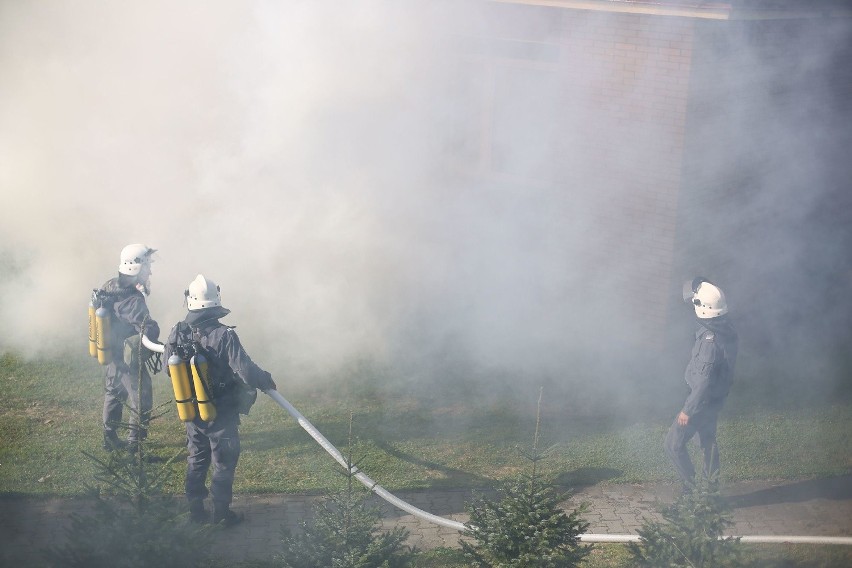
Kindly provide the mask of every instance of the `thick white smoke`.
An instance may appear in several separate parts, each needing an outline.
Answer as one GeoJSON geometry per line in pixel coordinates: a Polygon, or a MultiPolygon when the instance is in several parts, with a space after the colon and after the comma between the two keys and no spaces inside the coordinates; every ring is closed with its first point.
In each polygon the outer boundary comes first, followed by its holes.
{"type": "Polygon", "coordinates": [[[552,311],[567,269],[554,259],[554,243],[568,241],[566,232],[537,239],[563,222],[553,201],[529,205],[521,196],[500,196],[457,178],[446,170],[458,118],[457,101],[446,98],[460,72],[452,66],[460,59],[441,55],[454,22],[466,16],[462,9],[369,1],[350,4],[313,2],[195,3],[51,3],[4,5],[0,27],[2,83],[2,246],[4,258],[0,315],[15,325],[4,328],[1,344],[28,352],[51,351],[84,342],[84,307],[90,290],[115,274],[120,248],[135,241],[158,248],[149,307],[164,328],[183,317],[182,291],[199,271],[221,284],[224,301],[255,359],[288,370],[333,368],[346,360],[428,352],[422,342],[452,337],[479,359],[513,358],[534,347],[547,352],[559,346],[560,318],[552,311]]]}
{"type": "MultiPolygon", "coordinates": [[[[638,187],[615,188],[600,182],[609,169],[629,171],[671,147],[649,120],[635,130],[578,111],[597,90],[601,70],[580,58],[569,74],[519,73],[509,64],[491,75],[462,56],[452,38],[459,25],[468,37],[524,38],[524,28],[560,30],[553,11],[495,29],[466,2],[396,2],[391,0],[255,2],[3,2],[0,9],[0,345],[30,353],[86,348],[86,305],[90,291],[115,274],[122,246],[138,241],[159,249],[149,307],[164,329],[184,317],[183,290],[199,272],[217,281],[243,341],[257,362],[284,376],[315,376],[360,359],[378,359],[441,372],[454,363],[505,369],[516,374],[558,376],[576,372],[580,355],[610,364],[609,381],[633,382],[641,364],[626,354],[630,339],[642,334],[646,305],[657,305],[673,291],[636,287],[672,262],[646,263],[644,250],[668,259],[674,245],[654,234],[655,222],[675,217],[649,177],[638,187]],[[496,98],[504,114],[493,121],[494,160],[504,144],[515,144],[501,171],[507,175],[556,167],[561,185],[533,179],[503,183],[478,178],[481,104],[496,98]],[[647,225],[611,211],[623,199],[634,200],[653,222],[647,225]],[[557,148],[546,145],[548,129],[564,133],[557,148]],[[494,98],[480,97],[486,81],[499,85],[494,98]],[[589,144],[601,150],[589,160],[589,144]]],[[[744,247],[733,265],[713,258],[746,242],[717,224],[712,241],[684,265],[699,272],[710,266],[727,279],[738,298],[751,297],[761,274],[753,268],[768,246],[744,247]]],[[[731,139],[698,130],[694,137],[707,168],[731,164],[731,139]]],[[[763,205],[755,196],[742,207],[717,208],[715,217],[741,229],[763,205]]],[[[754,113],[754,124],[771,126],[774,141],[792,135],[805,118],[781,121],[754,113]]],[[[764,77],[754,91],[756,102],[745,109],[753,113],[771,99],[764,77]]],[[[822,45],[808,55],[815,68],[824,68],[834,47],[822,45]]],[[[627,90],[613,104],[627,108],[647,95],[627,90]]],[[[806,177],[826,161],[810,159],[795,169],[806,177]]],[[[687,219],[677,231],[686,240],[696,239],[687,219]]],[[[590,24],[606,27],[606,15],[584,14],[590,24]]],[[[744,38],[742,56],[761,59],[744,38]]],[[[791,251],[779,264],[803,255],[793,240],[791,251]]],[[[785,164],[754,165],[755,176],[785,164]]],[[[709,127],[731,124],[728,114],[709,127]]],[[[681,19],[657,20],[683,28],[681,19]]],[[[832,37],[849,38],[846,26],[832,37]]]]}

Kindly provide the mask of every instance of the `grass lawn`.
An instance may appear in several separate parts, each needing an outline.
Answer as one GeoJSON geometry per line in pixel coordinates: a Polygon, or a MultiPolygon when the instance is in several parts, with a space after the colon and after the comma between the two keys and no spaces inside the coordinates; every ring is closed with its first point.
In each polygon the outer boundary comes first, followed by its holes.
{"type": "MultiPolygon", "coordinates": [[[[402,380],[360,372],[332,388],[327,385],[289,390],[281,379],[278,388],[329,440],[345,452],[350,412],[357,438],[356,451],[365,472],[389,490],[441,488],[486,487],[523,469],[526,463],[519,450],[531,446],[538,390],[483,394],[456,382],[438,389],[407,389],[402,380]]],[[[101,452],[102,369],[91,359],[78,356],[28,362],[8,353],[0,358],[0,441],[0,492],[24,494],[80,495],[95,469],[82,452],[101,452]]],[[[784,408],[752,405],[735,391],[718,430],[726,480],[759,479],[795,479],[848,473],[852,454],[852,402],[842,397],[820,404],[791,404],[784,408]]],[[[554,446],[542,467],[561,484],[674,480],[673,471],[662,450],[662,440],[678,403],[667,400],[632,413],[593,414],[571,404],[570,393],[549,391],[542,408],[543,441],[554,446]]],[[[337,465],[278,405],[262,394],[241,428],[243,449],[234,491],[241,493],[284,493],[317,492],[340,486],[337,465]]],[[[171,401],[171,387],[162,373],[155,376],[155,403],[165,414],[151,426],[149,450],[165,459],[183,451],[184,433],[171,401]]],[[[172,465],[168,491],[182,492],[183,458],[172,465]]]]}
{"type": "MultiPolygon", "coordinates": [[[[279,379],[279,389],[330,441],[346,452],[350,413],[357,438],[354,452],[365,472],[389,490],[487,487],[528,467],[519,450],[530,448],[534,428],[538,388],[481,390],[479,385],[454,380],[442,385],[414,386],[396,377],[361,370],[336,382],[292,389],[279,379]]],[[[79,355],[28,362],[12,354],[0,355],[0,494],[74,496],[84,492],[96,468],[82,452],[101,454],[102,369],[92,360],[79,355]]],[[[747,381],[736,387],[719,428],[725,478],[729,481],[749,479],[800,479],[849,473],[852,453],[852,403],[847,395],[817,400],[797,395],[766,405],[759,389],[747,381]]],[[[632,412],[591,412],[594,407],[576,399],[576,390],[547,385],[542,408],[542,442],[553,447],[541,465],[547,474],[563,485],[674,480],[673,471],[662,450],[662,440],[680,401],[679,394],[652,396],[636,404],[632,412]]],[[[243,449],[234,490],[238,493],[301,493],[340,489],[342,480],[335,462],[272,400],[262,395],[241,428],[243,449]]],[[[184,429],[178,420],[165,374],[155,375],[155,405],[164,413],[151,427],[148,450],[161,457],[181,456],[169,468],[167,491],[182,494],[184,467],[184,429]]],[[[747,567],[778,566],[809,568],[852,565],[852,548],[840,546],[744,545],[747,567]]],[[[624,567],[630,556],[623,545],[597,545],[584,564],[590,568],[624,567]]],[[[466,566],[458,549],[437,549],[417,554],[415,568],[466,566]]],[[[265,568],[273,563],[245,563],[242,568],[265,568]]]]}

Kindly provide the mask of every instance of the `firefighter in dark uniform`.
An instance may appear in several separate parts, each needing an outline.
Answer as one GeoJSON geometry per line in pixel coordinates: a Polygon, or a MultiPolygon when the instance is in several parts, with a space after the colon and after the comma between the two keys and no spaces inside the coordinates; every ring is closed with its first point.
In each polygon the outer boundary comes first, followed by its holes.
{"type": "Polygon", "coordinates": [[[150,340],[157,341],[160,331],[157,322],[150,318],[145,296],[150,294],[151,255],[156,251],[142,244],[130,244],[121,251],[118,276],[109,280],[96,292],[110,311],[111,332],[110,337],[111,362],[106,366],[105,391],[103,411],[104,449],[110,451],[125,447],[117,435],[117,427],[121,424],[123,405],[127,402],[132,410],[128,435],[128,449],[133,451],[139,441],[147,436],[147,428],[153,401],[151,376],[143,364],[140,381],[138,366],[134,373],[125,357],[125,340],[143,332],[150,340]]]}
{"type": "Polygon", "coordinates": [[[727,315],[728,309],[724,293],[719,287],[703,278],[699,277],[684,284],[684,301],[693,304],[699,326],[695,333],[695,341],[685,375],[690,392],[682,408],[669,429],[664,446],[683,483],[684,491],[689,492],[694,486],[695,471],[686,446],[697,433],[703,454],[704,467],[703,472],[708,480],[717,481],[720,468],[719,450],[716,436],[718,416],[724,404],[732,384],[738,348],[738,336],[727,315]]]}
{"type": "Polygon", "coordinates": [[[271,375],[253,362],[242,346],[237,334],[232,327],[222,324],[219,320],[231,311],[222,307],[219,286],[199,274],[185,292],[188,314],[185,319],[173,328],[165,345],[164,358],[169,361],[173,353],[182,354],[188,341],[192,342],[195,351],[204,356],[208,364],[209,396],[215,408],[215,418],[206,423],[199,415],[185,423],[187,438],[188,460],[185,488],[192,521],[202,523],[210,522],[204,506],[204,499],[210,494],[213,506],[213,522],[231,526],[242,521],[243,517],[230,509],[235,471],[240,454],[239,413],[247,414],[256,397],[256,388],[264,391],[277,388],[271,375]],[[209,492],[206,485],[207,474],[212,463],[213,469],[209,492]]]}

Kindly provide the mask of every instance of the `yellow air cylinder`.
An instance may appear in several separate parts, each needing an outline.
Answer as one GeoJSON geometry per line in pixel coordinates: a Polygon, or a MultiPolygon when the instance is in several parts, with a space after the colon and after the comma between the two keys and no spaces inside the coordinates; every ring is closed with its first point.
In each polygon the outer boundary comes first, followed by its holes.
{"type": "Polygon", "coordinates": [[[192,371],[194,388],[198,405],[199,417],[204,421],[209,422],[215,420],[217,414],[215,406],[210,399],[208,387],[209,383],[208,376],[208,364],[204,355],[194,355],[190,362],[190,367],[192,371]]]}
{"type": "Polygon", "coordinates": [[[89,353],[93,358],[97,358],[97,334],[96,311],[92,302],[90,302],[88,308],[89,339],[89,353]]]}
{"type": "Polygon", "coordinates": [[[184,422],[189,422],[195,419],[196,413],[195,407],[193,403],[193,395],[190,383],[188,370],[185,361],[178,356],[173,354],[168,358],[168,365],[178,413],[179,419],[184,422]]]}
{"type": "Polygon", "coordinates": [[[100,306],[95,312],[96,328],[96,342],[97,356],[98,360],[101,365],[108,365],[112,360],[112,356],[109,343],[110,329],[110,319],[108,310],[100,306]]]}

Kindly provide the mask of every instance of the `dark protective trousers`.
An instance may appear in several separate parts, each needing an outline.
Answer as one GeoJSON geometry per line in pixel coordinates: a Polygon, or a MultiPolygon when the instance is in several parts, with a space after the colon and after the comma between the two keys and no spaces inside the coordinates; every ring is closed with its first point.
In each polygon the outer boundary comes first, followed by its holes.
{"type": "Polygon", "coordinates": [[[238,429],[239,421],[238,415],[229,413],[218,417],[209,424],[198,419],[185,423],[187,437],[188,461],[185,485],[185,490],[188,501],[204,499],[208,494],[206,479],[211,463],[213,468],[209,494],[216,506],[227,506],[231,503],[233,482],[240,453],[240,442],[238,429]]]}
{"type": "Polygon", "coordinates": [[[713,479],[718,475],[720,468],[720,459],[716,435],[718,418],[720,408],[715,409],[709,409],[696,414],[690,418],[686,426],[680,426],[676,417],[669,430],[664,443],[665,450],[684,484],[690,485],[694,483],[695,469],[689,455],[687,447],[688,442],[697,434],[704,458],[704,474],[707,479],[713,479]]]}
{"type": "Polygon", "coordinates": [[[141,380],[141,392],[137,392],[140,385],[139,377],[130,371],[129,367],[122,362],[113,361],[106,368],[104,405],[103,410],[103,425],[106,433],[115,432],[117,428],[122,422],[123,405],[127,401],[132,410],[129,422],[128,442],[132,444],[146,437],[149,419],[153,404],[152,385],[152,380],[147,371],[143,369],[141,380]]]}

